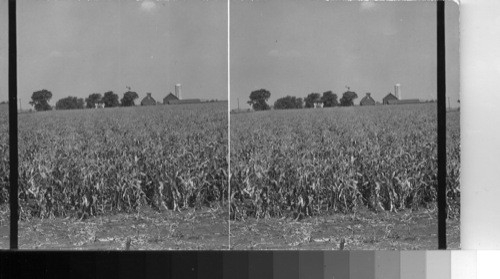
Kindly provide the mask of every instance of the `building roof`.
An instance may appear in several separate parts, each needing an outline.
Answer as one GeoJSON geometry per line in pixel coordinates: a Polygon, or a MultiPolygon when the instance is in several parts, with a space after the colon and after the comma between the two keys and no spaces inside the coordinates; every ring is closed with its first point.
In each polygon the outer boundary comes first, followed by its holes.
{"type": "Polygon", "coordinates": [[[141,104],[142,105],[156,105],[156,101],[155,100],[151,95],[151,93],[147,93],[147,96],[142,99],[141,104]]]}
{"type": "Polygon", "coordinates": [[[398,98],[394,95],[391,93],[390,93],[384,97],[383,100],[383,101],[392,100],[398,100],[398,98]]]}
{"type": "Polygon", "coordinates": [[[360,104],[361,105],[373,105],[375,104],[375,100],[372,98],[370,93],[366,93],[366,96],[361,99],[360,104]]]}
{"type": "Polygon", "coordinates": [[[163,98],[164,102],[170,100],[179,100],[177,96],[175,96],[171,91],[167,96],[163,98]]]}

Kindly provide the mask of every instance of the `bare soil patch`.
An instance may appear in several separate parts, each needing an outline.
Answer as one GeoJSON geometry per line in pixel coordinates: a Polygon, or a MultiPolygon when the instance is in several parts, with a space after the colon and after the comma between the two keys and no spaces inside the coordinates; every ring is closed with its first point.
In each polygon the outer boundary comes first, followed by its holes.
{"type": "MultiPolygon", "coordinates": [[[[119,214],[108,216],[94,217],[84,220],[68,218],[34,219],[19,222],[19,249],[84,250],[125,250],[129,241],[129,250],[223,250],[229,248],[228,227],[228,212],[221,209],[204,208],[197,210],[185,210],[181,212],[174,212],[170,211],[161,213],[152,211],[130,214],[119,214]]],[[[0,228],[0,248],[5,250],[9,248],[9,223],[4,211],[0,228]]]]}
{"type": "MultiPolygon", "coordinates": [[[[19,222],[19,239],[20,249],[81,250],[125,250],[130,239],[130,250],[229,250],[228,213],[222,209],[205,208],[200,210],[187,210],[180,212],[169,211],[161,213],[152,211],[130,214],[120,214],[90,218],[82,221],[69,218],[34,219],[19,222]]],[[[395,213],[384,212],[376,213],[367,210],[351,214],[333,214],[307,218],[297,221],[291,218],[272,218],[262,219],[250,218],[243,221],[231,221],[231,250],[338,250],[343,238],[345,242],[343,250],[437,250],[437,211],[431,210],[408,211],[395,213]]],[[[449,219],[447,225],[447,237],[448,249],[460,249],[459,219],[449,219]]],[[[4,208],[0,214],[0,249],[9,249],[9,228],[8,211],[4,208]]]]}
{"type": "MultiPolygon", "coordinates": [[[[351,214],[334,214],[308,218],[298,221],[288,218],[257,219],[253,218],[242,221],[231,221],[231,228],[230,233],[232,250],[245,250],[249,249],[262,250],[266,249],[279,250],[340,250],[340,243],[344,240],[344,250],[436,250],[438,246],[437,225],[437,211],[422,210],[393,213],[386,212],[376,213],[367,210],[351,214]]],[[[447,237],[448,249],[459,249],[459,219],[448,220],[447,231],[447,237]]]]}

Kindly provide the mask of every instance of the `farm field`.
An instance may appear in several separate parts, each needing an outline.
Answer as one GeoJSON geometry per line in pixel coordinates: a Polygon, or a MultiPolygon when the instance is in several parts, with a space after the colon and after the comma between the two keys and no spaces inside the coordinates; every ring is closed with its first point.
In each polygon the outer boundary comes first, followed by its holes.
{"type": "Polygon", "coordinates": [[[9,172],[10,169],[9,164],[9,160],[10,156],[9,151],[9,119],[8,104],[2,104],[0,107],[0,249],[8,248],[9,240],[9,221],[8,217],[10,213],[9,214],[8,202],[9,172]]]}
{"type": "MultiPolygon", "coordinates": [[[[340,242],[344,242],[344,250],[434,250],[438,248],[437,229],[437,210],[406,211],[377,213],[362,208],[358,212],[349,214],[324,214],[320,216],[309,217],[298,221],[287,217],[261,219],[249,218],[244,221],[231,221],[231,249],[238,250],[260,250],[264,249],[277,250],[340,250],[340,242]]],[[[448,249],[460,249],[460,223],[458,219],[449,219],[447,223],[447,243],[448,249]]]]}
{"type": "MultiPolygon", "coordinates": [[[[72,228],[84,231],[102,227],[107,222],[121,227],[119,231],[109,224],[105,239],[115,239],[106,246],[90,245],[90,249],[101,247],[122,247],[122,235],[132,236],[131,243],[145,243],[144,238],[156,236],[157,249],[214,249],[227,246],[227,218],[223,218],[227,191],[227,102],[188,105],[99,109],[93,110],[53,111],[19,115],[19,157],[20,247],[29,248],[71,248],[86,247],[84,242],[61,239],[60,243],[46,243],[43,236],[52,241],[56,235],[68,236],[72,228]],[[191,245],[183,237],[190,234],[181,231],[186,224],[212,237],[216,234],[220,236],[213,245],[191,245]],[[139,224],[143,230],[142,234],[137,232],[139,224]],[[173,246],[176,236],[180,242],[173,246]],[[163,218],[174,213],[175,217],[163,218]],[[221,217],[214,221],[213,216],[221,217]],[[47,230],[53,233],[44,235],[47,230]],[[207,226],[214,229],[207,231],[207,226]]],[[[0,205],[3,209],[1,231],[3,237],[8,231],[7,203],[8,199],[7,184],[3,183],[0,190],[0,205]]],[[[7,153],[4,138],[6,130],[2,130],[2,151],[7,153]]],[[[8,170],[8,161],[1,161],[0,171],[8,170]]],[[[135,245],[136,249],[149,249],[147,245],[135,245]]],[[[0,242],[0,246],[8,245],[4,237],[0,242]]],[[[99,240],[98,232],[94,232],[94,242],[99,240]]]]}
{"type": "MultiPolygon", "coordinates": [[[[77,249],[81,250],[213,250],[228,249],[228,232],[227,211],[216,207],[212,208],[205,207],[200,209],[191,208],[177,212],[170,211],[162,212],[157,212],[153,210],[144,210],[134,214],[126,213],[107,214],[82,220],[68,217],[64,218],[59,217],[46,219],[36,218],[20,221],[18,232],[20,249],[61,250],[77,249]]],[[[9,249],[9,237],[8,225],[0,227],[0,249],[9,249]]],[[[4,220],[8,223],[8,218],[4,220]]]]}
{"type": "MultiPolygon", "coordinates": [[[[307,249],[316,237],[327,239],[329,243],[345,239],[347,249],[437,249],[437,211],[436,207],[437,161],[437,121],[436,104],[411,105],[313,109],[261,112],[231,115],[231,243],[243,249],[249,249],[263,239],[269,240],[267,244],[259,244],[259,249],[307,249]],[[280,239],[285,235],[291,236],[288,240],[280,239]],[[376,227],[376,223],[384,226],[383,229],[376,227]],[[395,235],[387,234],[388,229],[395,235]],[[305,238],[297,237],[303,234],[305,238]]],[[[459,247],[459,226],[460,192],[459,188],[460,148],[459,112],[448,112],[447,120],[448,179],[447,183],[449,247],[459,247]]],[[[320,240],[316,246],[327,248],[332,245],[320,240]]]]}

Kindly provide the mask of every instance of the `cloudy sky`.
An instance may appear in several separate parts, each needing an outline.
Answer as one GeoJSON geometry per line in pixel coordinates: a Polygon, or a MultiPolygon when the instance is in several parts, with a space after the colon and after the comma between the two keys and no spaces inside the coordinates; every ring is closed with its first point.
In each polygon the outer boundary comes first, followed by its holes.
{"type": "MultiPolygon", "coordinates": [[[[251,91],[264,88],[271,92],[270,105],[279,97],[290,95],[304,98],[311,92],[323,92],[331,90],[340,97],[348,86],[360,96],[354,103],[358,103],[366,92],[371,92],[375,100],[380,101],[389,92],[394,92],[394,84],[401,83],[402,98],[436,99],[436,47],[436,6],[434,2],[351,2],[282,0],[231,1],[230,11],[231,37],[231,108],[235,108],[239,98],[240,108],[248,108],[248,97],[251,91]]],[[[456,105],[459,94],[458,6],[452,2],[446,4],[447,90],[452,105],[456,105]]]]}
{"type": "MultiPolygon", "coordinates": [[[[142,98],[150,91],[155,99],[160,100],[173,90],[176,83],[182,83],[182,94],[184,98],[227,99],[227,0],[157,1],[112,0],[102,1],[79,1],[73,0],[51,1],[26,0],[18,2],[17,10],[18,20],[18,96],[22,101],[23,109],[30,107],[28,103],[32,93],[37,90],[48,89],[53,93],[52,106],[60,98],[68,96],[86,97],[93,92],[103,93],[110,90],[122,97],[128,85],[142,98]]],[[[7,100],[7,36],[0,36],[0,100],[7,100]]],[[[1,35],[7,31],[7,1],[1,0],[0,8],[1,35]]]]}

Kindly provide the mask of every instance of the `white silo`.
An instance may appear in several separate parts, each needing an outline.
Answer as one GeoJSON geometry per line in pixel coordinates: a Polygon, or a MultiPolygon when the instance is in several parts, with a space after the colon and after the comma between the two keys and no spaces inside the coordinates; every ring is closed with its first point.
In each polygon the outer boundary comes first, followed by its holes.
{"type": "Polygon", "coordinates": [[[401,99],[401,92],[400,85],[399,83],[395,85],[395,95],[400,101],[401,99]]]}
{"type": "Polygon", "coordinates": [[[181,97],[181,84],[176,84],[175,87],[175,94],[176,96],[180,101],[181,97]]]}

